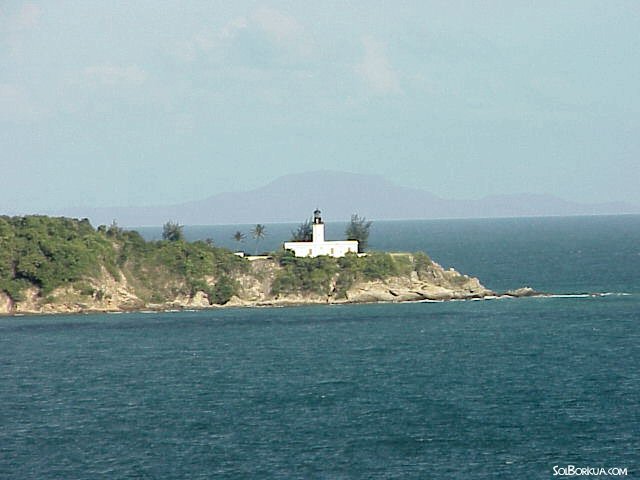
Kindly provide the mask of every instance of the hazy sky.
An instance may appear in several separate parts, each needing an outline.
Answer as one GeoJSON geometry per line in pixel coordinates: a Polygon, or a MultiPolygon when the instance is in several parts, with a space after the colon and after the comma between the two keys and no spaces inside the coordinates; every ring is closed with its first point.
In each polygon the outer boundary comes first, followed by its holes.
{"type": "Polygon", "coordinates": [[[532,192],[557,194],[565,199],[590,202],[622,200],[640,204],[640,1],[417,1],[413,2],[331,1],[55,1],[0,1],[0,212],[26,212],[56,207],[161,204],[197,199],[223,191],[252,189],[284,174],[325,169],[381,174],[401,185],[422,187],[444,197],[473,198],[496,193],[532,192]]]}

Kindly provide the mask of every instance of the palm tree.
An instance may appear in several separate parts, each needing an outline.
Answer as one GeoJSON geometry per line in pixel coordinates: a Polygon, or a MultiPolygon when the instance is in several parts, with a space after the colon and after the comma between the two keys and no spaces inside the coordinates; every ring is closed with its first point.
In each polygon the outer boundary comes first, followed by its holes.
{"type": "Polygon", "coordinates": [[[257,256],[258,248],[258,242],[266,236],[266,229],[265,225],[260,224],[256,224],[251,233],[252,233],[252,237],[256,240],[255,253],[257,256]]]}
{"type": "Polygon", "coordinates": [[[236,231],[232,238],[240,244],[243,242],[246,237],[246,235],[240,231],[236,231]]]}

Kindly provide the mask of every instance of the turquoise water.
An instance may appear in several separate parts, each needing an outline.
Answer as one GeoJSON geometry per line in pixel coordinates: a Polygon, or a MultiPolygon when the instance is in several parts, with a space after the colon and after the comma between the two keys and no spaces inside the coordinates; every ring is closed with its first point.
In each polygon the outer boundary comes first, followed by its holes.
{"type": "Polygon", "coordinates": [[[640,467],[640,302],[638,276],[640,217],[605,217],[599,218],[478,221],[390,223],[385,235],[374,242],[391,245],[398,230],[397,250],[429,243],[434,258],[478,275],[493,289],[529,283],[550,291],[594,291],[614,293],[603,297],[572,297],[460,302],[217,310],[204,312],[4,318],[0,320],[0,479],[199,478],[553,478],[553,466],[624,467],[634,479],[640,467]]]}

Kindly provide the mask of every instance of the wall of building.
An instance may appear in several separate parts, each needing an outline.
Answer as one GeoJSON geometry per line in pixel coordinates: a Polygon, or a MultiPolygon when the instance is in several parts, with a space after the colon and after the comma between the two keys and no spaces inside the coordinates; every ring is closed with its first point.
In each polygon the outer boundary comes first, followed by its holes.
{"type": "Polygon", "coordinates": [[[284,247],[287,250],[291,250],[294,252],[296,257],[314,257],[324,255],[335,257],[341,257],[349,252],[358,253],[358,241],[326,241],[324,242],[285,242],[284,247]]]}
{"type": "Polygon", "coordinates": [[[313,224],[312,227],[312,234],[313,242],[318,243],[323,242],[325,241],[324,234],[324,224],[322,223],[320,224],[313,224]]]}

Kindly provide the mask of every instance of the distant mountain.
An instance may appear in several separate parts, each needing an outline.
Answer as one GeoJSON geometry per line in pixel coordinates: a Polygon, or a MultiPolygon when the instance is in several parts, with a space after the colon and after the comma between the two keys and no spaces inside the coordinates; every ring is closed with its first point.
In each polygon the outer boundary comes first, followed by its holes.
{"type": "Polygon", "coordinates": [[[328,220],[346,220],[353,212],[377,220],[410,219],[581,215],[640,213],[640,206],[619,202],[585,204],[567,201],[554,196],[538,194],[493,195],[477,200],[444,199],[422,189],[397,186],[381,176],[327,171],[282,176],[261,188],[244,192],[232,192],[217,194],[202,200],[167,206],[94,208],[76,208],[52,213],[90,219],[94,225],[109,224],[114,218],[121,226],[142,226],[161,225],[170,219],[188,225],[299,222],[309,217],[315,208],[320,208],[328,220]]]}

